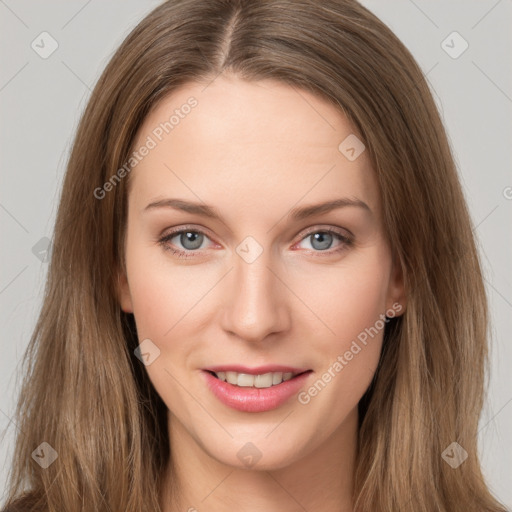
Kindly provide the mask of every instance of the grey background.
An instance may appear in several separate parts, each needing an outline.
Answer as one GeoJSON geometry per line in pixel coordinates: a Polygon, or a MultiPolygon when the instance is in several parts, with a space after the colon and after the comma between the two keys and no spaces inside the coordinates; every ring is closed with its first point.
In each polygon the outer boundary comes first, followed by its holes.
{"type": "MultiPolygon", "coordinates": [[[[47,264],[44,260],[45,237],[51,238],[58,197],[70,146],[79,118],[92,88],[113,52],[142,17],[161,2],[155,0],[69,1],[0,0],[0,106],[1,110],[0,143],[2,162],[0,194],[0,290],[3,357],[0,361],[0,503],[1,505],[16,427],[11,419],[20,378],[16,371],[34,325],[41,302],[47,264]],[[44,30],[58,42],[58,49],[46,59],[41,58],[30,45],[44,30]],[[44,250],[34,255],[33,246],[44,250]]],[[[492,491],[508,506],[512,506],[510,458],[512,451],[512,347],[509,334],[512,328],[512,229],[511,116],[512,108],[511,37],[512,0],[435,1],[419,0],[363,0],[364,4],[389,25],[410,50],[426,73],[448,132],[473,220],[482,256],[493,324],[491,347],[492,367],[486,404],[482,415],[479,433],[479,456],[492,491]],[[456,30],[470,46],[456,59],[445,53],[441,43],[456,30]]],[[[452,46],[451,52],[460,50],[462,42],[451,37],[443,44],[452,46]]]]}

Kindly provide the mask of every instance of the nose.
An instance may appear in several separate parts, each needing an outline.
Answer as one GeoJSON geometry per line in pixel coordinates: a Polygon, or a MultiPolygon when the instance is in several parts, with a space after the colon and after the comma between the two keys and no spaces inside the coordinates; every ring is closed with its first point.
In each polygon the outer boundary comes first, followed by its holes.
{"type": "Polygon", "coordinates": [[[291,293],[287,290],[282,273],[283,267],[273,262],[269,250],[265,249],[254,261],[250,262],[245,260],[236,253],[233,254],[233,269],[227,278],[225,290],[228,295],[227,299],[222,302],[224,310],[221,316],[224,330],[242,339],[252,342],[257,342],[266,338],[271,334],[286,331],[290,326],[290,313],[288,303],[291,293]]]}

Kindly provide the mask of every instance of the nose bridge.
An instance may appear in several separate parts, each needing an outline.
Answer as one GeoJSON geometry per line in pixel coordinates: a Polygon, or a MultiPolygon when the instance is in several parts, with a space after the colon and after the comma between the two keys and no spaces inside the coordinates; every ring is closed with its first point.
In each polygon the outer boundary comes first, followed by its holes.
{"type": "Polygon", "coordinates": [[[252,237],[246,237],[236,248],[236,254],[233,254],[233,261],[234,269],[230,286],[231,300],[227,301],[228,306],[224,316],[225,320],[224,328],[235,333],[242,338],[256,341],[265,337],[271,332],[280,330],[285,327],[285,308],[282,295],[281,284],[274,274],[275,270],[275,264],[272,260],[272,252],[269,247],[265,247],[252,237]]]}

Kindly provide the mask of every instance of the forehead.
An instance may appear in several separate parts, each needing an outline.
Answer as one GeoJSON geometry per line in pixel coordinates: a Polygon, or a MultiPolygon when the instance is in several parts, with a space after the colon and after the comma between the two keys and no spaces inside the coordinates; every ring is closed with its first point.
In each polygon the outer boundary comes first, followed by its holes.
{"type": "Polygon", "coordinates": [[[221,202],[236,203],[235,192],[247,206],[251,202],[274,201],[283,206],[283,201],[290,207],[304,197],[306,202],[329,199],[335,196],[356,196],[377,210],[379,203],[377,184],[366,150],[353,162],[339,149],[340,143],[358,134],[339,109],[313,94],[274,80],[250,82],[229,75],[219,77],[209,84],[189,83],[165,97],[147,117],[138,133],[134,146],[135,151],[151,140],[152,149],[131,172],[132,188],[142,201],[167,192],[174,194],[182,193],[191,198],[209,198],[213,196],[221,202]]]}

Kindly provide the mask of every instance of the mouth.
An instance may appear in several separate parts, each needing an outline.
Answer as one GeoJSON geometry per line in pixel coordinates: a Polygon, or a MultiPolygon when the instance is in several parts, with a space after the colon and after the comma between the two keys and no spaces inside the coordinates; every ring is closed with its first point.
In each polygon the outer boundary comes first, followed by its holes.
{"type": "Polygon", "coordinates": [[[312,369],[300,369],[280,366],[264,367],[250,369],[246,367],[234,366],[202,369],[201,373],[207,387],[216,398],[225,405],[238,411],[255,413],[269,411],[280,407],[287,403],[289,404],[292,397],[299,393],[302,388],[307,385],[312,369]]]}

